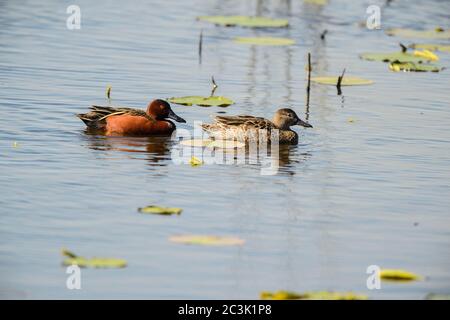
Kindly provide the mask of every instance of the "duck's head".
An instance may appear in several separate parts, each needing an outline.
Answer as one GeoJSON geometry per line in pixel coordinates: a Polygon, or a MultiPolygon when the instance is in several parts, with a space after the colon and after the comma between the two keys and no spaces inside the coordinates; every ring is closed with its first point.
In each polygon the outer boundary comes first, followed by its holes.
{"type": "Polygon", "coordinates": [[[312,128],[312,125],[306,122],[299,118],[295,112],[292,109],[288,108],[282,108],[284,109],[279,109],[275,114],[273,121],[274,124],[279,128],[283,130],[288,130],[291,126],[298,125],[305,127],[312,128]]]}
{"type": "Polygon", "coordinates": [[[175,114],[171,108],[169,103],[161,99],[157,99],[150,102],[148,106],[146,112],[151,116],[157,120],[172,119],[178,122],[185,123],[186,121],[182,118],[175,114]]]}

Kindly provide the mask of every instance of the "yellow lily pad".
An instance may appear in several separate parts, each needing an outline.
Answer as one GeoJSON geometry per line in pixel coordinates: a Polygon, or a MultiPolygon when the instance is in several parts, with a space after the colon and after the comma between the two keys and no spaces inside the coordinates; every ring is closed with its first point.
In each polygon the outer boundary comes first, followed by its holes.
{"type": "Polygon", "coordinates": [[[199,166],[203,164],[203,161],[198,158],[194,156],[192,156],[189,162],[192,167],[194,167],[199,166]]]}
{"type": "Polygon", "coordinates": [[[182,97],[176,97],[168,98],[167,101],[171,103],[189,106],[195,105],[207,107],[212,106],[216,106],[225,107],[230,105],[234,103],[231,99],[221,96],[212,96],[208,97],[200,96],[186,96],[182,97]]]}
{"type": "Polygon", "coordinates": [[[286,27],[290,24],[287,19],[275,19],[267,17],[257,16],[201,16],[196,19],[209,22],[217,25],[228,26],[237,26],[253,28],[277,28],[286,27]]]}
{"type": "Polygon", "coordinates": [[[408,271],[399,269],[381,269],[379,275],[382,280],[403,281],[408,281],[419,280],[421,277],[418,275],[408,271]]]}
{"type": "Polygon", "coordinates": [[[350,292],[330,292],[326,291],[312,292],[298,293],[287,291],[281,291],[271,292],[263,291],[260,295],[260,299],[275,300],[366,300],[369,298],[365,295],[360,295],[350,292]]]}
{"type": "Polygon", "coordinates": [[[417,38],[440,39],[450,39],[450,30],[443,30],[442,28],[438,28],[430,30],[417,30],[411,29],[395,28],[387,29],[386,32],[387,35],[394,36],[409,38],[417,38]]]}
{"type": "Polygon", "coordinates": [[[414,50],[413,54],[418,57],[422,57],[429,60],[430,61],[438,61],[439,59],[439,57],[435,54],[429,50],[425,49],[423,50],[414,50]]]}
{"type": "Polygon", "coordinates": [[[438,66],[430,64],[419,64],[411,62],[402,62],[394,61],[389,64],[389,69],[396,72],[402,71],[413,72],[438,72],[442,70],[443,69],[438,66]]]}
{"type": "MultiPolygon", "coordinates": [[[[373,84],[372,80],[365,79],[357,77],[348,76],[344,76],[341,83],[342,87],[343,86],[366,85],[373,84]]],[[[328,85],[332,85],[336,86],[337,85],[338,77],[336,76],[324,76],[322,77],[313,77],[312,76],[311,81],[322,84],[328,85]]]]}
{"type": "Polygon", "coordinates": [[[212,142],[207,145],[207,147],[212,148],[231,149],[233,149],[245,147],[245,143],[239,141],[233,140],[213,140],[212,142]]]}
{"type": "Polygon", "coordinates": [[[286,46],[295,44],[295,40],[287,38],[275,37],[237,37],[232,40],[237,43],[248,44],[253,45],[274,46],[286,46]]]}
{"type": "Polygon", "coordinates": [[[169,238],[170,241],[178,243],[187,244],[199,245],[214,246],[227,246],[242,245],[246,242],[240,238],[234,237],[229,237],[209,235],[179,235],[177,236],[173,236],[169,238]]]}
{"type": "Polygon", "coordinates": [[[450,53],[450,45],[442,44],[413,44],[409,45],[409,48],[418,49],[428,50],[433,51],[437,51],[450,53]]]}
{"type": "Polygon", "coordinates": [[[163,207],[152,205],[141,208],[138,208],[138,211],[142,213],[146,213],[162,215],[174,215],[172,214],[180,215],[182,211],[182,209],[181,208],[171,207],[163,207]]]}
{"type": "Polygon", "coordinates": [[[182,140],[180,143],[180,145],[192,147],[206,147],[214,140],[206,139],[191,139],[187,140],[182,140]]]}
{"type": "Polygon", "coordinates": [[[61,251],[62,255],[68,257],[63,260],[63,265],[77,265],[81,268],[85,267],[98,268],[123,268],[127,266],[127,261],[123,259],[109,258],[98,258],[100,257],[86,258],[77,256],[73,253],[65,249],[61,251]]]}
{"type": "Polygon", "coordinates": [[[374,61],[390,62],[394,61],[407,62],[411,62],[420,63],[425,62],[431,60],[428,58],[420,57],[408,52],[395,52],[391,53],[366,53],[360,54],[360,58],[367,60],[374,61]]]}

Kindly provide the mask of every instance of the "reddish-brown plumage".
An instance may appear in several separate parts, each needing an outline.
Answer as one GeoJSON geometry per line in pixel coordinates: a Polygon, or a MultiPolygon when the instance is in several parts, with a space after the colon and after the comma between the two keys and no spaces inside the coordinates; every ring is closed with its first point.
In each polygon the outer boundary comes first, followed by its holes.
{"type": "Polygon", "coordinates": [[[167,119],[169,118],[179,122],[187,122],[175,114],[168,103],[163,100],[158,99],[153,101],[149,104],[145,113],[141,110],[125,108],[121,108],[93,106],[91,112],[84,114],[79,114],[78,117],[85,122],[89,129],[102,132],[107,135],[135,135],[140,136],[163,135],[170,135],[176,128],[175,124],[167,119]]]}
{"type": "Polygon", "coordinates": [[[175,125],[171,121],[165,120],[157,120],[153,122],[145,118],[140,116],[124,115],[120,115],[116,116],[111,116],[106,119],[106,135],[156,135],[171,134],[175,129],[175,125]]]}

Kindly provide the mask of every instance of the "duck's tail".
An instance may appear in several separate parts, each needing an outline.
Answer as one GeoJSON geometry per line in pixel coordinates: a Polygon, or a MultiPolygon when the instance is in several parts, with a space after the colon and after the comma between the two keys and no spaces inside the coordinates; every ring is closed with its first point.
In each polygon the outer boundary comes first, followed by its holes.
{"type": "Polygon", "coordinates": [[[86,125],[89,129],[97,130],[101,130],[105,128],[106,124],[106,117],[110,114],[114,112],[115,110],[114,108],[97,106],[93,106],[91,107],[92,111],[82,114],[77,114],[77,117],[81,119],[86,125]]]}

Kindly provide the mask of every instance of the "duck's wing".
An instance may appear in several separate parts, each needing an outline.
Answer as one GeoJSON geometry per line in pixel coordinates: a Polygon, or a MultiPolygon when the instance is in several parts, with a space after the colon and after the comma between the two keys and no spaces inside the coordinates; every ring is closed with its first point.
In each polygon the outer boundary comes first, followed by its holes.
{"type": "Polygon", "coordinates": [[[274,124],[271,121],[261,117],[257,117],[248,115],[240,115],[236,116],[216,116],[214,119],[215,123],[220,126],[228,126],[226,127],[235,126],[240,126],[249,128],[262,129],[271,129],[275,128],[274,124]]]}
{"type": "Polygon", "coordinates": [[[111,116],[122,115],[142,116],[149,120],[153,122],[156,120],[144,111],[139,109],[124,107],[116,107],[106,106],[92,105],[90,108],[90,112],[83,114],[79,114],[77,115],[88,127],[93,128],[100,128],[104,126],[107,118],[111,116]]]}

